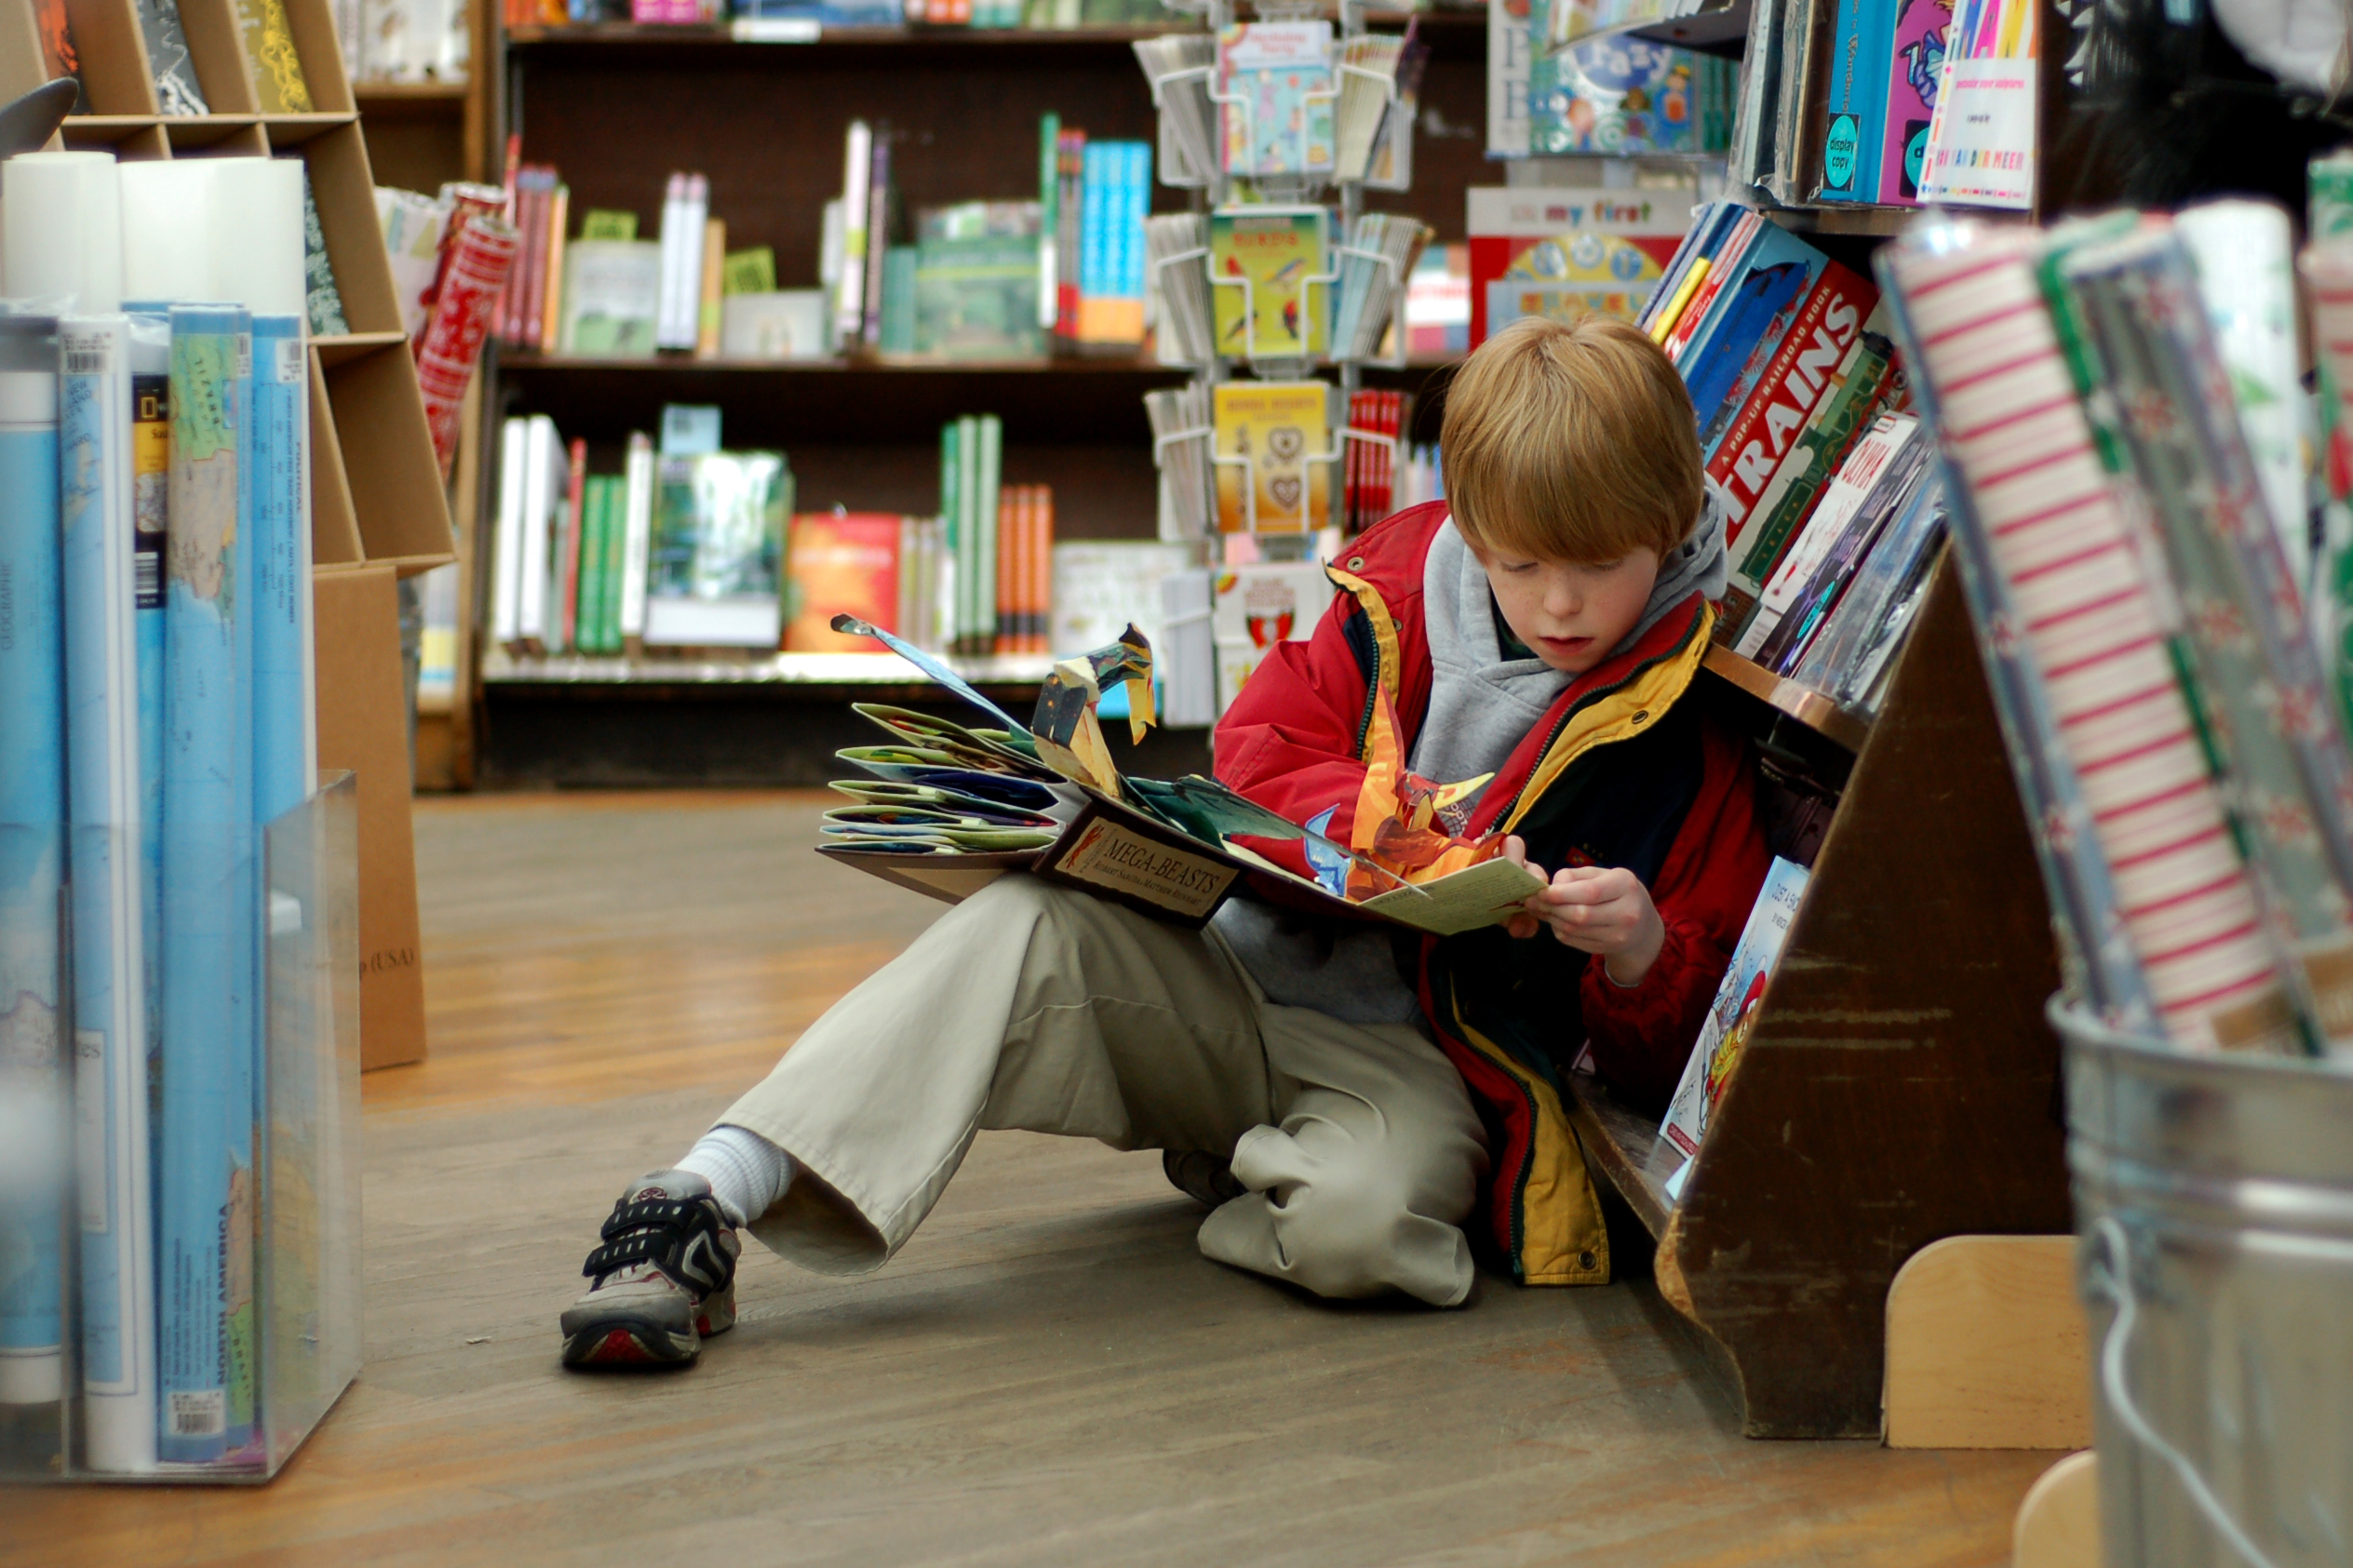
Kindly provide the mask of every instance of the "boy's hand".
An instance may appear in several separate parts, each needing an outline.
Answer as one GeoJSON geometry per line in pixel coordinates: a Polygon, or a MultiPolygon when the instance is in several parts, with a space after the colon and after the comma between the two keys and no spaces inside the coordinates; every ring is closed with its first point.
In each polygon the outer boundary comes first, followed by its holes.
{"type": "MultiPolygon", "coordinates": [[[[1506,927],[1513,937],[1527,937],[1548,925],[1560,943],[1603,958],[1609,979],[1622,986],[1639,985],[1659,956],[1664,942],[1663,924],[1646,887],[1634,874],[1621,868],[1567,867],[1553,874],[1548,887],[1531,895],[1506,927]]],[[[1524,841],[1515,836],[1506,840],[1505,856],[1542,876],[1542,869],[1527,863],[1524,841]]]]}

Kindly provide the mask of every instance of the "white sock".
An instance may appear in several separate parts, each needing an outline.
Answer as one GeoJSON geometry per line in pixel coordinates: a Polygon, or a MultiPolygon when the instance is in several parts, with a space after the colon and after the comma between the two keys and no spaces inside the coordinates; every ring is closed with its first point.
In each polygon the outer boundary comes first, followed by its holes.
{"type": "Polygon", "coordinates": [[[722,1124],[710,1130],[677,1165],[678,1169],[699,1174],[708,1181],[730,1222],[739,1227],[767,1212],[785,1193],[797,1169],[786,1151],[746,1129],[722,1124]]]}

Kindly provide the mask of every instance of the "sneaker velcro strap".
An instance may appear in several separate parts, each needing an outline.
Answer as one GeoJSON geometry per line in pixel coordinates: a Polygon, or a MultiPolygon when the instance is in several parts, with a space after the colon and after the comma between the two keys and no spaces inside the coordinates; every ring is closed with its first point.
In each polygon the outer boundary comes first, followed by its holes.
{"type": "Polygon", "coordinates": [[[674,1228],[692,1226],[697,1219],[708,1217],[709,1212],[701,1199],[647,1199],[619,1203],[601,1229],[601,1237],[608,1241],[627,1233],[651,1227],[674,1228]]]}
{"type": "Polygon", "coordinates": [[[652,1263],[660,1267],[674,1250],[675,1239],[660,1232],[646,1230],[598,1247],[588,1255],[582,1271],[585,1276],[598,1277],[637,1263],[652,1263]]]}

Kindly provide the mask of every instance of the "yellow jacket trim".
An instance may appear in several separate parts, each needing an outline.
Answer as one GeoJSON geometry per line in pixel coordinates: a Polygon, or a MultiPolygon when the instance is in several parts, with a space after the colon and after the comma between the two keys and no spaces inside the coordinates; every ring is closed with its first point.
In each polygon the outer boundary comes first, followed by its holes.
{"type": "Polygon", "coordinates": [[[1604,1284],[1611,1279],[1607,1233],[1579,1139],[1557,1095],[1549,1084],[1522,1068],[1513,1058],[1464,1022],[1457,1000],[1455,1028],[1478,1054],[1513,1079],[1535,1104],[1528,1173],[1520,1195],[1521,1233],[1519,1263],[1524,1282],[1541,1285],[1604,1284]]]}
{"type": "Polygon", "coordinates": [[[1582,709],[1572,717],[1527,779],[1501,827],[1506,833],[1516,827],[1550,787],[1578,758],[1595,746],[1628,739],[1679,701],[1703,663],[1715,614],[1714,608],[1703,604],[1699,625],[1672,656],[1644,670],[1627,685],[1582,709]]]}

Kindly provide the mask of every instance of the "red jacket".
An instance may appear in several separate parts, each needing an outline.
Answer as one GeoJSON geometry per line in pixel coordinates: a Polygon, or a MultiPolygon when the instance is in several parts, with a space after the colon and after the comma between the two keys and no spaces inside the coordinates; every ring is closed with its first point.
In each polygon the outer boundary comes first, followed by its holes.
{"type": "MultiPolygon", "coordinates": [[[[1531,859],[1550,868],[1567,861],[1629,865],[1646,879],[1665,928],[1665,945],[1640,985],[1624,988],[1547,933],[1514,943],[1497,930],[1423,944],[1422,1011],[1479,1103],[1496,1147],[1484,1230],[1515,1274],[1528,1282],[1602,1283],[1609,1278],[1606,1231],[1562,1099],[1569,1063],[1589,1039],[1598,1072],[1630,1100],[1661,1106],[1671,1094],[1770,863],[1755,804],[1755,772],[1742,743],[1692,705],[1679,706],[1705,654],[1714,612],[1696,592],[1623,652],[1575,679],[1488,784],[1465,831],[1472,838],[1500,826],[1529,838],[1531,859]]],[[[1324,832],[1347,843],[1368,758],[1383,744],[1408,754],[1429,706],[1432,675],[1421,609],[1424,556],[1447,511],[1439,502],[1402,512],[1360,536],[1329,574],[1342,590],[1308,641],[1284,641],[1268,653],[1216,730],[1217,773],[1226,784],[1296,822],[1338,807],[1324,832]],[[1390,738],[1377,722],[1376,685],[1389,690],[1403,734],[1390,738]]],[[[1254,849],[1308,875],[1298,842],[1256,841],[1254,849]]]]}

